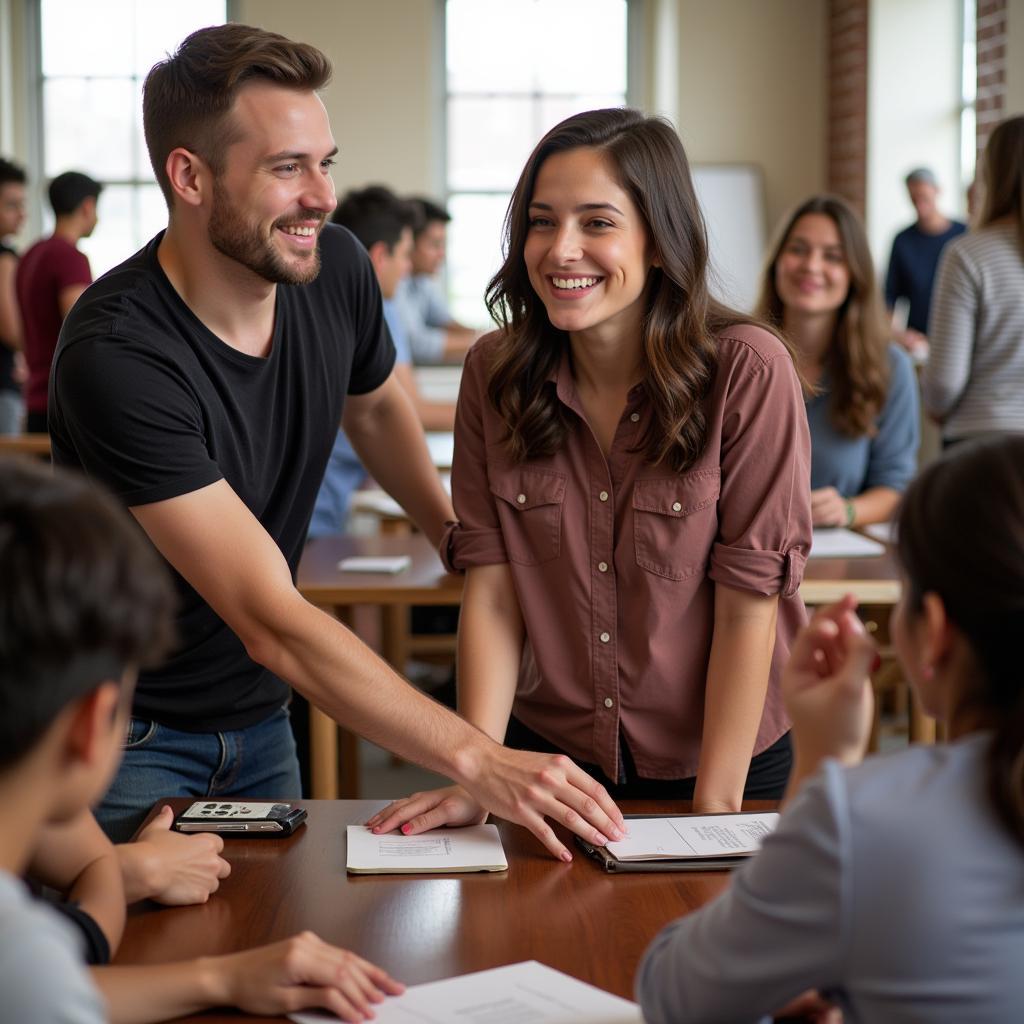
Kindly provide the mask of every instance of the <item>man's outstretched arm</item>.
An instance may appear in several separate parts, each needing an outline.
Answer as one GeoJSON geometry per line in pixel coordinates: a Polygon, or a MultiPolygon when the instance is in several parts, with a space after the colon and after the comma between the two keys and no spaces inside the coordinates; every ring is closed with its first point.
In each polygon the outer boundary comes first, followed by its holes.
{"type": "Polygon", "coordinates": [[[408,759],[460,782],[486,809],[529,828],[556,857],[572,858],[544,818],[560,821],[585,838],[600,843],[625,827],[621,815],[604,789],[564,756],[509,751],[407,683],[335,619],[306,602],[294,587],[286,560],[266,531],[224,480],[163,502],[133,507],[131,511],[163,555],[238,635],[252,658],[294,686],[312,702],[348,728],[408,759]]]}

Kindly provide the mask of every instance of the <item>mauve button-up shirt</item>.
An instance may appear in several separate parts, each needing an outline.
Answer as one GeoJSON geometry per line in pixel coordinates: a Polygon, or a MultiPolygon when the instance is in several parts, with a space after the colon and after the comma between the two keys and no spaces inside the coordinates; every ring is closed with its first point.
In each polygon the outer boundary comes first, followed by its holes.
{"type": "Polygon", "coordinates": [[[766,331],[746,324],[720,336],[718,364],[707,404],[707,444],[703,456],[685,473],[648,463],[635,447],[652,415],[641,386],[631,390],[607,459],[586,421],[566,350],[549,383],[574,422],[561,452],[515,465],[504,453],[505,426],[485,393],[496,335],[482,340],[470,351],[465,365],[456,416],[452,486],[457,522],[443,545],[450,566],[459,569],[495,563],[510,563],[526,634],[513,713],[527,726],[579,760],[599,765],[609,778],[618,778],[620,731],[642,778],[669,779],[695,776],[700,755],[705,687],[714,621],[714,584],[780,597],[777,631],[766,700],[753,754],[760,753],[782,736],[789,726],[779,693],[779,676],[805,612],[798,591],[811,538],[809,487],[810,444],[803,399],[792,362],[782,343],[766,331]]]}

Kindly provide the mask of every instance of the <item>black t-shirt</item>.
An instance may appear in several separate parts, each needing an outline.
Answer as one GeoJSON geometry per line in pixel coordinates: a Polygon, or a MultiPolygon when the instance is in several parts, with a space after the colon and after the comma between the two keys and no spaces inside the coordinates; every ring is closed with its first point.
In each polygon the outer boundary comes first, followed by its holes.
{"type": "MultiPolygon", "coordinates": [[[[0,339],[0,390],[8,390],[20,392],[20,385],[15,382],[13,374],[14,366],[14,350],[0,339]]],[[[16,258],[16,251],[0,241],[0,256],[7,255],[16,258]]]]}
{"type": "MultiPolygon", "coordinates": [[[[320,238],[322,269],[316,281],[304,286],[278,285],[272,349],[266,358],[249,357],[224,343],[205,327],[179,297],[160,268],[156,253],[162,236],[91,286],[65,321],[51,372],[49,410],[54,463],[80,468],[110,487],[128,507],[162,501],[225,479],[277,543],[295,574],[317,493],[338,428],[345,394],[362,394],[381,386],[393,367],[395,352],[383,318],[380,292],[365,250],[346,229],[327,225],[320,238]]],[[[140,675],[133,714],[182,730],[209,732],[245,727],[271,714],[287,698],[286,684],[249,658],[239,638],[177,573],[179,645],[161,668],[140,675]]]]}

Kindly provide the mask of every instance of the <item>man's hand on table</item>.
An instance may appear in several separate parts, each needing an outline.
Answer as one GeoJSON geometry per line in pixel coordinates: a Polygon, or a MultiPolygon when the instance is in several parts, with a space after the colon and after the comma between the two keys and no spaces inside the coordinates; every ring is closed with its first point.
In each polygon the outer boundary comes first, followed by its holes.
{"type": "Polygon", "coordinates": [[[599,846],[624,837],[626,828],[622,814],[604,788],[565,756],[512,750],[495,744],[486,757],[489,764],[471,773],[473,781],[466,784],[417,794],[393,803],[370,819],[366,824],[379,834],[401,826],[403,833],[410,835],[446,825],[461,826],[481,823],[489,811],[502,818],[527,827],[556,858],[568,862],[573,858],[545,819],[559,822],[589,842],[599,846]]]}

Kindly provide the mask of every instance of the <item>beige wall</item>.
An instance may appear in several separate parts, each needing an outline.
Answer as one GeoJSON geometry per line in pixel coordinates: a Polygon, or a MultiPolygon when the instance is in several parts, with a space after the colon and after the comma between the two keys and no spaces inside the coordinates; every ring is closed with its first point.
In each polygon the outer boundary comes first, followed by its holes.
{"type": "Polygon", "coordinates": [[[442,141],[438,126],[439,69],[435,63],[437,5],[430,0],[260,0],[237,0],[233,11],[238,20],[318,45],[334,63],[334,78],[324,97],[340,152],[334,178],[339,190],[372,182],[385,182],[401,192],[441,190],[442,141]]]}
{"type": "Polygon", "coordinates": [[[769,233],[788,208],[824,186],[826,135],[826,0],[680,0],[679,34],[679,129],[691,161],[700,163],[735,162],[759,164],[764,172],[769,233]]]}
{"type": "Polygon", "coordinates": [[[1024,0],[1008,0],[1007,7],[1008,18],[1007,31],[1006,62],[1007,87],[1005,112],[1008,116],[1024,114],[1024,0]]]}

